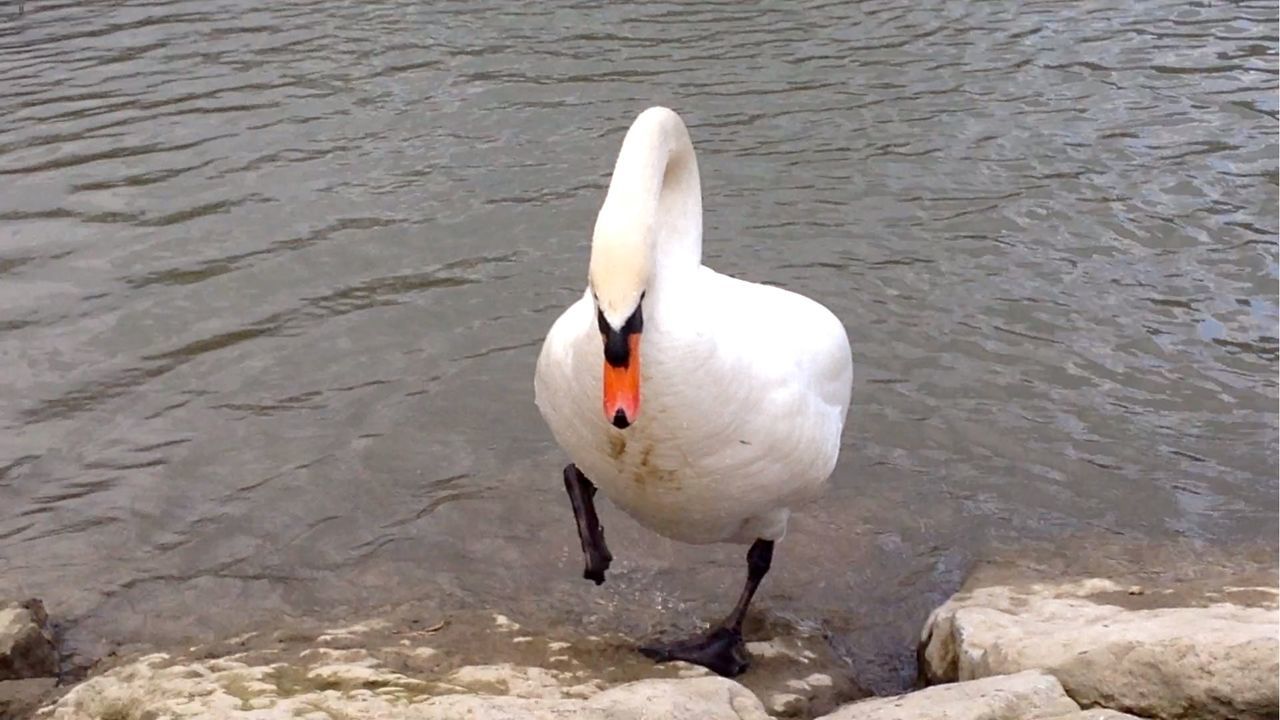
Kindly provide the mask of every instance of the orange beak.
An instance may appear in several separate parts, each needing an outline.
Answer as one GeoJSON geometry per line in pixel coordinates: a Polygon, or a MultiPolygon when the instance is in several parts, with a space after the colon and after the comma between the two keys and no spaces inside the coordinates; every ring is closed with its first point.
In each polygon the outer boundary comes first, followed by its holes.
{"type": "Polygon", "coordinates": [[[616,427],[623,429],[636,421],[640,405],[640,358],[639,349],[640,333],[632,333],[627,339],[629,350],[627,364],[621,367],[615,367],[606,360],[604,364],[603,385],[603,402],[606,419],[616,427]]]}

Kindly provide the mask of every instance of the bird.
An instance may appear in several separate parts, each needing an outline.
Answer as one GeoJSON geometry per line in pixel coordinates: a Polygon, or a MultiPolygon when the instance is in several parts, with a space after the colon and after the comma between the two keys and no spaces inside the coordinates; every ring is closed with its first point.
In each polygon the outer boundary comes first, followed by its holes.
{"type": "Polygon", "coordinates": [[[827,307],[801,294],[720,274],[702,264],[702,195],[697,160],[687,126],[674,110],[656,105],[639,113],[625,134],[591,237],[586,290],[551,326],[539,352],[534,379],[535,403],[555,439],[571,460],[563,474],[585,560],[583,577],[601,585],[612,559],[594,503],[597,491],[647,529],[689,544],[735,543],[748,545],[746,582],[732,611],[709,631],[689,639],[640,646],[640,652],[658,662],[684,660],[733,678],[751,664],[741,630],[749,605],[772,563],[774,545],[784,537],[792,508],[818,497],[828,485],[839,455],[853,384],[852,349],[843,323],[827,307]]]}

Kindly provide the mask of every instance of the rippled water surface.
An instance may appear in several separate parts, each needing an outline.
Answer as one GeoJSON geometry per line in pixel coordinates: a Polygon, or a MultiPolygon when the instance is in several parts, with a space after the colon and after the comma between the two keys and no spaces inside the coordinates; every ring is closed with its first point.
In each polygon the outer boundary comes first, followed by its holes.
{"type": "Polygon", "coordinates": [[[842,461],[827,500],[798,514],[760,599],[763,611],[824,627],[870,682],[890,687],[911,675],[910,639],[924,613],[975,561],[1003,549],[1065,555],[1093,541],[1275,556],[1277,525],[1277,7],[1271,2],[930,2],[650,4],[282,1],[28,2],[0,4],[0,591],[43,596],[78,651],[92,656],[122,641],[172,642],[291,614],[340,613],[435,594],[481,605],[550,608],[566,620],[642,634],[722,612],[742,579],[740,547],[685,548],[655,537],[605,507],[616,570],[603,588],[587,586],[559,470],[564,461],[531,404],[537,344],[559,311],[582,291],[589,232],[625,125],[649,103],[673,105],[688,121],[703,168],[708,265],[799,290],[829,304],[851,331],[858,375],[842,461]]]}

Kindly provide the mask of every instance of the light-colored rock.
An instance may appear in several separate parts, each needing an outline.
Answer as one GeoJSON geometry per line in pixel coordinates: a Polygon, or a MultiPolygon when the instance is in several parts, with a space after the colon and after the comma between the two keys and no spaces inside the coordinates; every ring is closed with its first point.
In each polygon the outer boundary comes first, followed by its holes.
{"type": "Polygon", "coordinates": [[[500,629],[506,631],[512,631],[520,629],[521,626],[502,613],[497,613],[493,615],[494,624],[500,629]]]}
{"type": "Polygon", "coordinates": [[[585,707],[583,703],[572,701],[461,694],[454,694],[430,698],[399,716],[409,720],[548,720],[609,720],[597,709],[585,707]]]}
{"type": "Polygon", "coordinates": [[[332,663],[310,669],[306,674],[306,678],[315,683],[317,687],[329,688],[338,687],[360,688],[372,686],[377,687],[391,686],[414,690],[421,690],[424,683],[378,666],[376,662],[370,659],[357,663],[332,663]]]}
{"type": "Polygon", "coordinates": [[[931,682],[951,682],[1041,668],[1057,677],[1071,697],[1083,705],[1113,708],[1146,717],[1168,719],[1275,718],[1280,710],[1277,682],[1280,635],[1274,588],[1223,588],[1220,596],[1208,598],[1121,584],[1101,578],[1059,583],[1015,583],[983,586],[975,581],[932,613],[921,637],[921,673],[931,682]]]}
{"type": "Polygon", "coordinates": [[[442,612],[432,608],[404,607],[363,623],[304,621],[226,641],[217,640],[180,652],[103,660],[91,677],[36,713],[43,720],[125,720],[203,718],[249,719],[306,718],[526,720],[649,720],[691,718],[765,720],[768,716],[760,698],[774,698],[778,717],[812,718],[867,694],[851,685],[846,666],[819,631],[779,621],[748,627],[764,657],[755,657],[751,671],[736,681],[720,678],[704,668],[680,662],[655,664],[634,650],[635,638],[611,634],[591,635],[539,630],[544,624],[521,617],[513,619],[482,608],[442,612]]]}
{"type": "Polygon", "coordinates": [[[799,710],[804,704],[805,698],[799,695],[792,693],[775,693],[768,698],[768,711],[775,716],[791,716],[797,714],[799,710]]]}
{"type": "Polygon", "coordinates": [[[57,675],[57,653],[47,623],[47,616],[40,600],[29,600],[23,603],[13,602],[0,606],[0,680],[9,680],[57,675]]]}
{"type": "Polygon", "coordinates": [[[1039,720],[1143,720],[1142,718],[1132,715],[1109,709],[1096,708],[1050,717],[1036,719],[1039,720]]]}
{"type": "Polygon", "coordinates": [[[765,702],[770,713],[777,718],[808,718],[830,712],[844,703],[869,694],[852,684],[843,661],[836,657],[828,644],[819,634],[792,627],[787,633],[774,633],[773,638],[746,643],[748,651],[752,656],[752,668],[741,680],[765,702]]]}
{"type": "Polygon", "coordinates": [[[611,720],[643,720],[662,718],[697,720],[768,720],[768,716],[759,699],[742,685],[722,677],[703,677],[684,679],[649,679],[626,684],[603,692],[589,700],[587,704],[611,720]]]}
{"type": "Polygon", "coordinates": [[[681,661],[669,663],[669,666],[677,668],[677,676],[683,678],[701,677],[712,676],[715,674],[705,667],[681,661]]]}
{"type": "Polygon", "coordinates": [[[385,667],[374,656],[353,657],[354,650],[345,652],[347,662],[333,663],[330,653],[299,653],[294,663],[253,664],[220,658],[200,661],[182,660],[156,653],[108,671],[77,686],[55,704],[39,711],[37,717],[52,720],[140,720],[151,717],[262,720],[279,718],[344,717],[378,720],[643,720],[660,718],[678,720],[768,720],[763,705],[749,690],[735,682],[717,677],[646,679],[602,689],[602,681],[538,668],[503,664],[460,667],[441,681],[410,677],[385,667]]]}
{"type": "Polygon", "coordinates": [[[866,700],[846,705],[818,720],[1032,720],[1079,711],[1079,706],[1067,696],[1061,685],[1053,676],[1033,670],[1021,673],[937,686],[900,696],[866,700]]]}
{"type": "Polygon", "coordinates": [[[382,629],[386,626],[386,621],[373,620],[362,623],[358,623],[344,627],[328,629],[317,638],[317,642],[322,643],[332,642],[336,640],[349,640],[374,631],[382,629]]]}
{"type": "Polygon", "coordinates": [[[559,698],[563,696],[561,678],[561,674],[538,667],[521,667],[508,663],[491,665],[466,666],[455,671],[448,676],[445,682],[482,694],[505,695],[527,698],[559,698]]]}

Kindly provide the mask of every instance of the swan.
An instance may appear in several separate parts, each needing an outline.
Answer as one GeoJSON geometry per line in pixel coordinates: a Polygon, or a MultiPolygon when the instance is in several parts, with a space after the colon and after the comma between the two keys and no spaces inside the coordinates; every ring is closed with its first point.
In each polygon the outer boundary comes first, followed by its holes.
{"type": "Polygon", "coordinates": [[[771,564],[774,545],[786,532],[790,508],[819,496],[836,464],[852,389],[853,370],[849,340],[841,321],[822,304],[794,292],[729,277],[702,265],[702,200],[697,162],[687,127],[673,110],[655,106],[639,114],[625,135],[592,235],[587,290],[554,322],[541,348],[535,374],[535,402],[555,439],[572,460],[563,472],[586,562],[584,577],[600,585],[612,559],[593,503],[597,489],[640,524],[666,537],[692,544],[748,543],[746,584],[730,615],[703,637],[639,648],[654,661],[685,660],[730,677],[742,673],[749,663],[741,628],[752,597],[771,564]]]}

